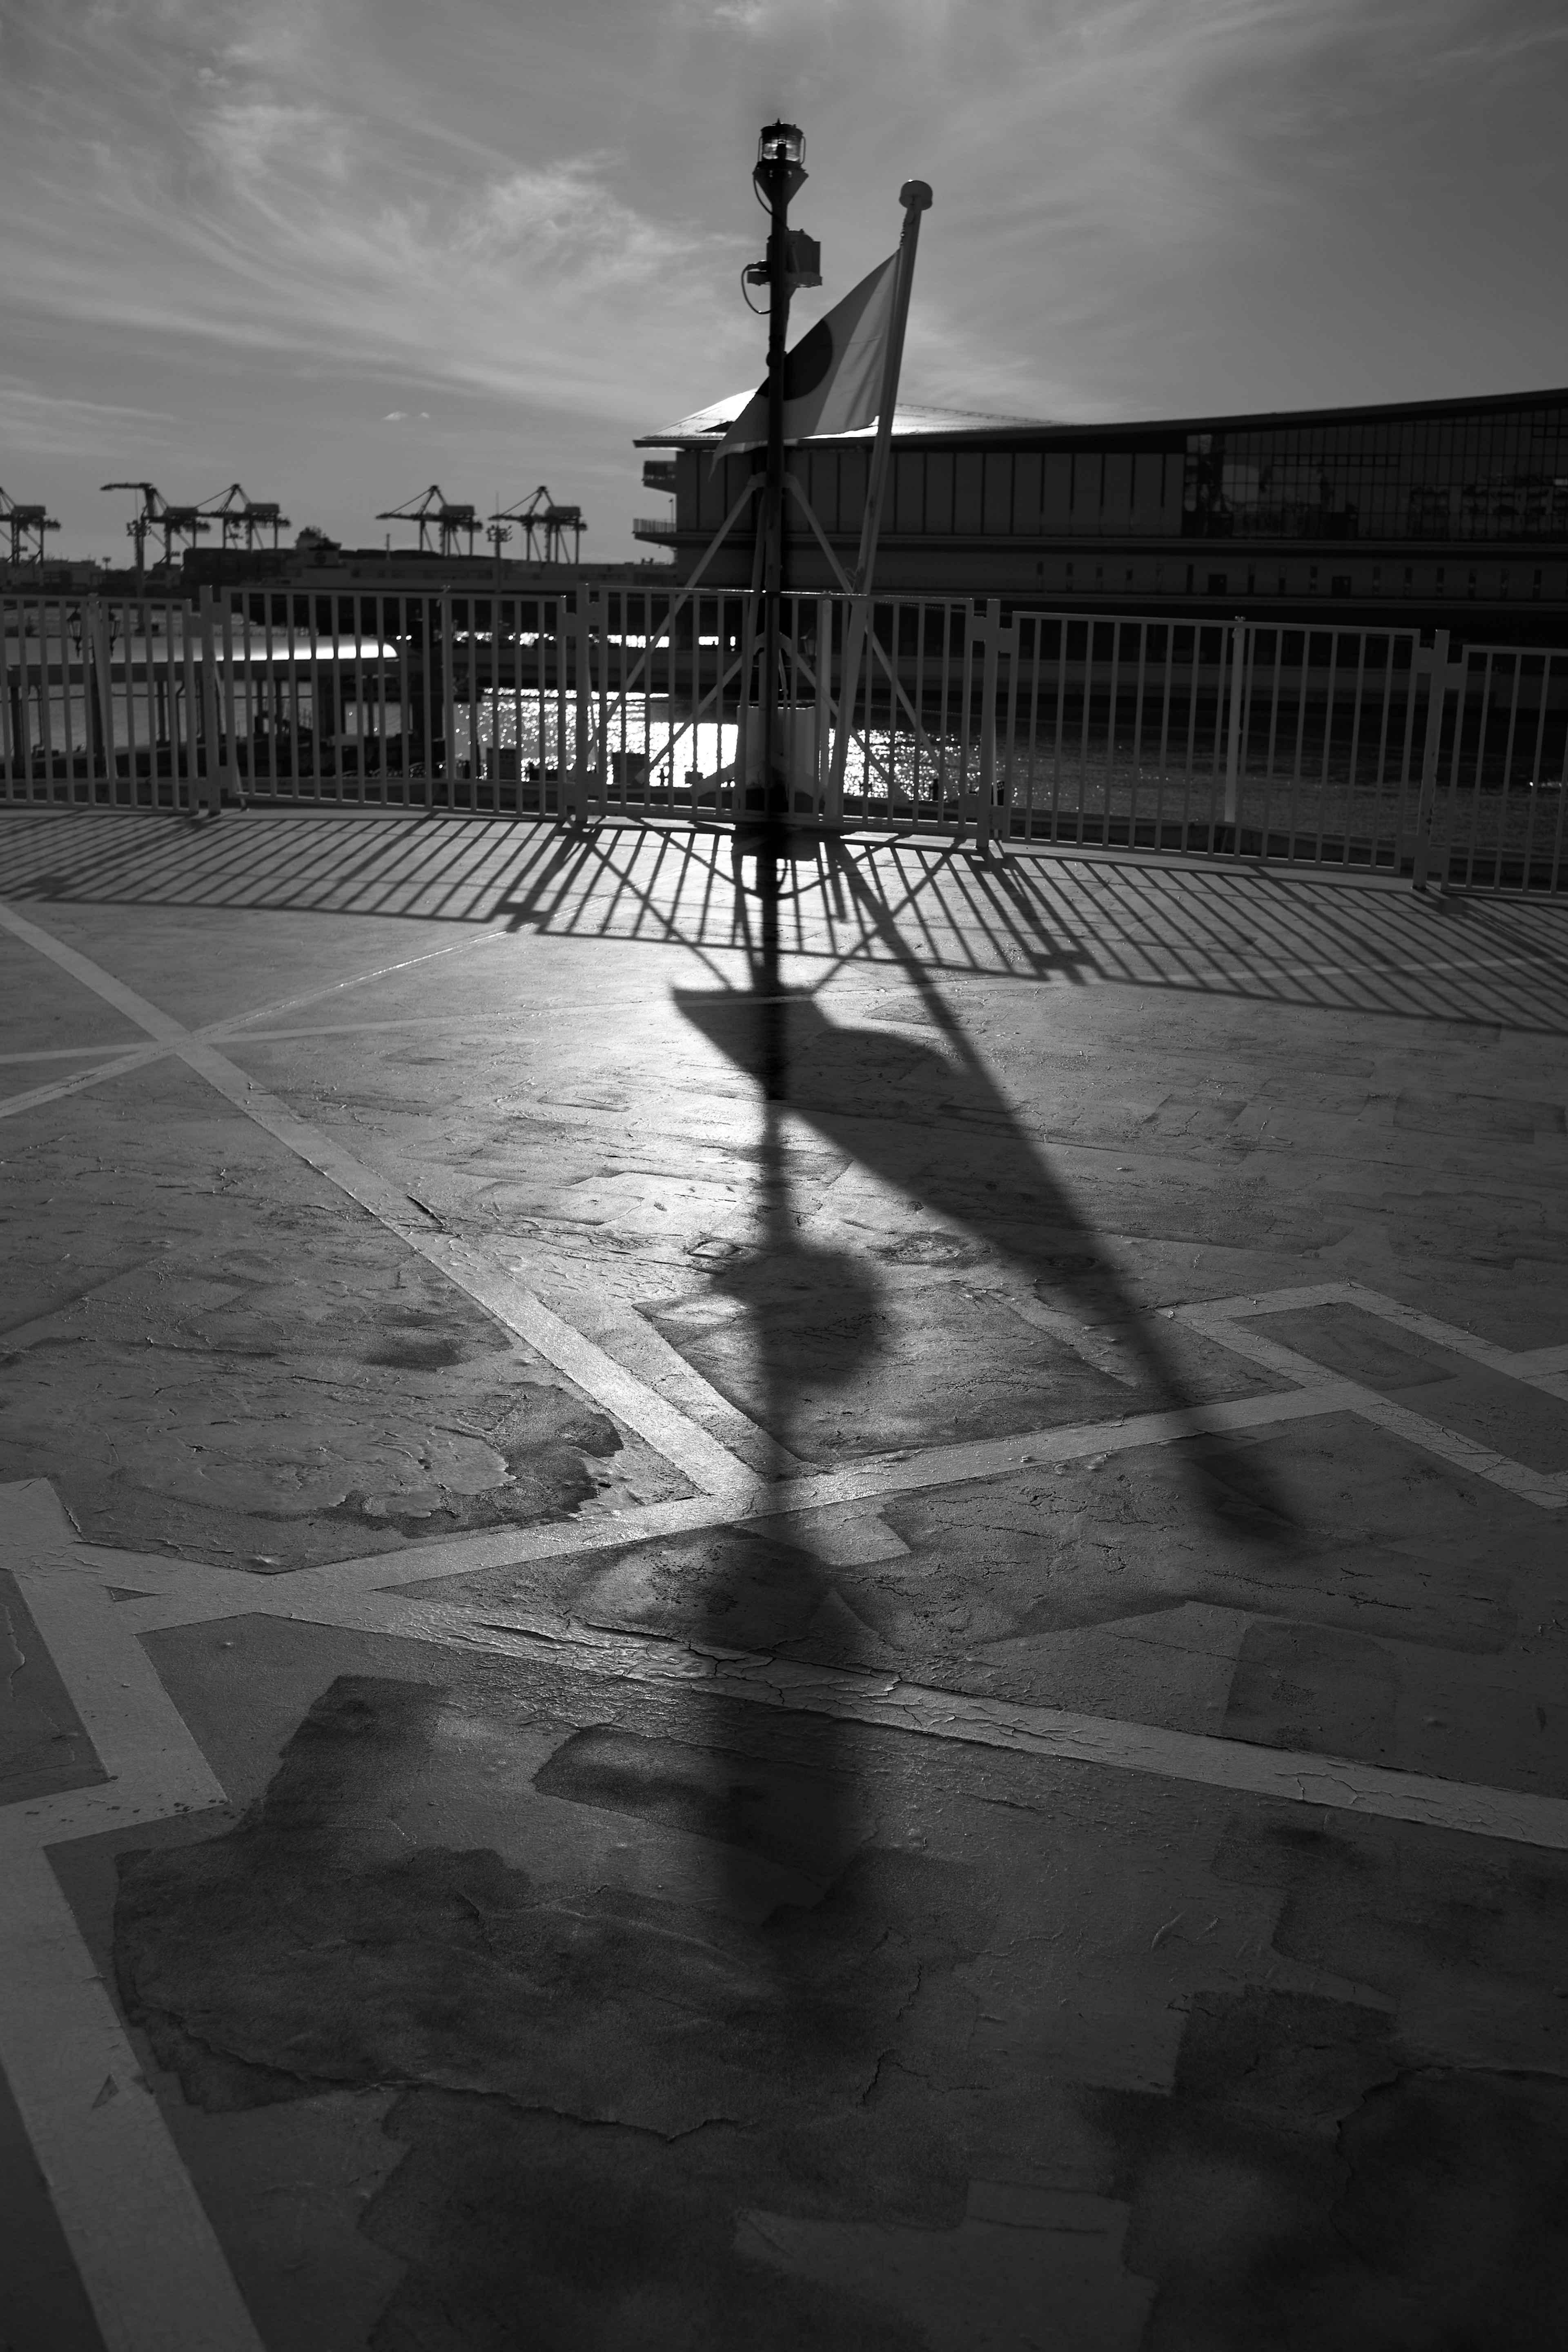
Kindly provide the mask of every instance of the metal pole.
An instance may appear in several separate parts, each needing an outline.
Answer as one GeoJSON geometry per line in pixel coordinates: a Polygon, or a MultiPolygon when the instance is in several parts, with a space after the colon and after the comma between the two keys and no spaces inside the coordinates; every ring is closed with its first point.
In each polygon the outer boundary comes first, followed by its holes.
{"type": "Polygon", "coordinates": [[[847,611],[840,672],[839,728],[834,753],[829,799],[840,809],[854,706],[863,654],[903,346],[921,215],[933,202],[931,188],[923,181],[910,181],[900,188],[900,198],[905,212],[879,400],[878,428],[871,457],[860,545],[852,586],[855,593],[847,611]]]}
{"type": "Polygon", "coordinates": [[[794,173],[774,163],[768,176],[771,224],[767,249],[770,298],[767,379],[768,390],[766,469],[758,526],[763,536],[763,620],[761,683],[761,772],[765,827],[773,817],[774,765],[781,749],[777,741],[776,698],[783,583],[783,547],[784,364],[790,299],[787,220],[794,173]]]}
{"type": "Polygon", "coordinates": [[[900,202],[904,207],[904,221],[900,243],[893,303],[880,391],[878,428],[873,446],[860,546],[853,583],[858,593],[868,594],[873,574],[889,463],[894,415],[921,214],[933,204],[931,186],[922,181],[909,181],[900,190],[900,202]]]}

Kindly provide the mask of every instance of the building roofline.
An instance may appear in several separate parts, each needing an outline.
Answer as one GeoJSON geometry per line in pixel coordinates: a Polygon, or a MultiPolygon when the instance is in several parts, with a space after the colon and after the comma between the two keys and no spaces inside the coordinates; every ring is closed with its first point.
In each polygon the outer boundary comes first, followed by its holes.
{"type": "MultiPolygon", "coordinates": [[[[1429,400],[1264,412],[1228,413],[1172,418],[1110,418],[1067,423],[1000,417],[962,425],[953,412],[952,424],[916,425],[901,433],[896,421],[892,438],[931,444],[1066,446],[1085,442],[1102,445],[1108,437],[1127,443],[1168,441],[1204,432],[1237,432],[1483,413],[1568,403],[1568,386],[1532,391],[1429,400]]],[[[636,438],[634,447],[714,447],[724,428],[722,422],[699,432],[682,430],[689,419],[680,425],[636,438]]],[[[793,446],[833,446],[868,439],[868,434],[827,436],[793,446]]]]}

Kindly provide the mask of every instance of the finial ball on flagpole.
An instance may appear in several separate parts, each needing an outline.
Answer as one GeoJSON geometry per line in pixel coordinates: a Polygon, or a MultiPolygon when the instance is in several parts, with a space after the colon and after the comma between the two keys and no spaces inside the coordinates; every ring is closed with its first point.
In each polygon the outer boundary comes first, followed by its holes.
{"type": "Polygon", "coordinates": [[[933,193],[929,184],[920,180],[911,180],[902,184],[898,200],[907,209],[925,210],[932,207],[933,193]]]}

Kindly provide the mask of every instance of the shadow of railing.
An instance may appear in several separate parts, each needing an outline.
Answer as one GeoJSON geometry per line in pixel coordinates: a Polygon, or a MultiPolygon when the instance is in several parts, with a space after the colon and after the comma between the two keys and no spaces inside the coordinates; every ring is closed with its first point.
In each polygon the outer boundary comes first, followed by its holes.
{"type": "MultiPolygon", "coordinates": [[[[816,988],[833,976],[914,958],[924,973],[1071,986],[1107,985],[1562,1035],[1568,1017],[1568,944],[1561,903],[1443,898],[1293,870],[1048,853],[982,857],[952,844],[798,837],[782,871],[778,911],[781,952],[804,961],[816,988]]],[[[683,828],[518,826],[514,822],[253,812],[216,824],[19,812],[5,824],[5,895],[18,901],[271,911],[509,926],[544,937],[616,940],[724,956],[747,949],[729,832],[683,828]]]]}

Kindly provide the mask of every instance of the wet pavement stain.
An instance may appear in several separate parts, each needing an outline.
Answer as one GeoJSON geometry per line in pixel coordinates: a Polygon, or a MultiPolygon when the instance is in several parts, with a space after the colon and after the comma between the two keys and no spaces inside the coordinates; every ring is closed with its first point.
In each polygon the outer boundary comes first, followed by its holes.
{"type": "Polygon", "coordinates": [[[846,1792],[831,1774],[774,1762],[761,1768],[754,1759],[726,1756],[677,1741],[644,1738],[616,1727],[596,1725],[573,1734],[534,1775],[533,1785],[540,1793],[663,1824],[752,1853],[805,1874],[824,1893],[864,1840],[845,1832],[846,1792]]]}
{"type": "Polygon", "coordinates": [[[1215,1874],[1224,1881],[1279,1890],[1283,1903],[1272,1941],[1278,1955],[1370,1988],[1399,2008],[1404,2040],[1415,2062],[1462,2051],[1478,2066],[1535,2068],[1568,2077],[1568,1857],[1465,1838],[1458,1833],[1358,1821],[1345,1814],[1291,1819],[1268,1807],[1250,1822],[1234,1822],[1216,1854],[1215,1874]]]}
{"type": "MultiPolygon", "coordinates": [[[[657,2352],[758,2347],[758,2352],[925,2352],[926,2332],[862,2300],[749,2260],[736,2250],[737,2214],[784,2197],[792,2211],[885,2214],[888,2184],[866,2168],[873,2134],[852,2122],[779,2131],[765,2154],[731,2128],[713,2128],[668,2147],[635,2131],[425,2091],[405,2096],[386,2125],[410,2153],[364,2216],[365,2231],[411,2267],[370,2340],[372,2352],[657,2352]]],[[[949,2220],[952,2185],[937,2176],[923,2200],[905,2188],[894,2210],[949,2220]]]]}
{"type": "Polygon", "coordinates": [[[1110,2191],[1131,2203],[1127,2264],[1159,2284],[1144,2352],[1507,2352],[1563,2340],[1568,2330],[1568,2004],[1560,1975],[1568,1912],[1568,1861],[1459,1836],[1268,1809],[1234,1820],[1216,1854],[1216,1878],[1279,1890],[1282,1904],[1272,1941],[1278,1963],[1302,1962],[1343,1992],[1206,1991],[1194,2000],[1168,2094],[1094,2094],[1086,2102],[1111,2147],[1110,2191]]]}
{"type": "Polygon", "coordinates": [[[1568,2081],[1550,2074],[1399,2062],[1391,2015],[1356,2003],[1254,1989],[1237,1997],[1203,1995],[1190,2015],[1169,2097],[1106,2093],[1089,2103],[1119,2150],[1110,2189],[1132,2207],[1124,2257],[1130,2268],[1159,2282],[1142,2352],[1510,2352],[1562,2339],[1568,2327],[1568,2081]]]}
{"type": "Polygon", "coordinates": [[[411,2150],[365,2222],[375,2240],[412,2266],[373,2339],[376,2347],[625,2344],[903,2346],[920,2339],[850,2296],[764,2273],[731,2250],[747,2210],[954,2230],[963,2218],[968,2174],[940,2092],[953,2031],[973,2010],[955,1973],[983,1947],[989,1910],[964,1864],[863,1843],[855,1798],[825,1773],[589,1727],[568,1738],[535,1777],[542,1797],[694,1832],[714,1848],[708,1896],[668,1898],[604,1884],[545,1889],[494,1851],[410,1843],[379,1792],[420,1748],[444,1695],[423,1685],[342,1675],[299,1725],[263,1800],[237,1829],[206,1843],[123,1854],[115,1921],[115,1960],[126,2009],[195,2104],[224,2111],[374,2084],[405,2092],[386,2127],[411,2150]],[[735,1916],[739,1874],[762,1863],[802,1879],[804,1900],[778,1904],[756,1925],[735,1916]]]}
{"type": "MultiPolygon", "coordinates": [[[[115,1160],[85,1164],[58,1139],[28,1154],[32,1178],[58,1184],[65,1213],[18,1221],[0,1277],[0,1476],[48,1475],[89,1541],[153,1550],[177,1549],[272,1572],[428,1536],[568,1517],[598,1494],[642,1500],[688,1491],[678,1474],[558,1381],[540,1359],[390,1233],[366,1221],[324,1221],[310,1172],[278,1170],[253,1134],[226,1132],[197,1184],[169,1181],[147,1137],[114,1138],[115,1160]],[[133,1208],[150,1236],[137,1252],[104,1243],[133,1208]]],[[[189,1108],[176,1092],[165,1108],[170,1118],[189,1108]]]]}

